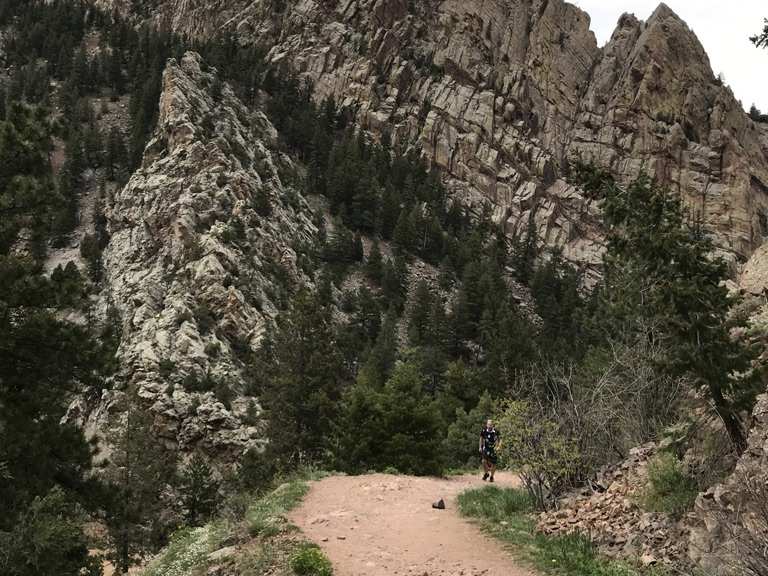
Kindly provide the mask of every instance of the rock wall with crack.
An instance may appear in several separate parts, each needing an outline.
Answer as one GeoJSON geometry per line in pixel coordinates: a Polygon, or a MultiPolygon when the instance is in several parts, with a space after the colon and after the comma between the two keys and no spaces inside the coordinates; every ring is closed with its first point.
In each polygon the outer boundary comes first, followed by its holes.
{"type": "MultiPolygon", "coordinates": [[[[567,181],[569,163],[578,158],[609,168],[625,182],[645,171],[680,194],[689,206],[713,231],[724,254],[743,263],[768,235],[768,162],[762,129],[748,118],[729,88],[714,76],[707,55],[695,35],[675,13],[662,3],[645,23],[630,15],[622,16],[610,41],[599,49],[586,13],[562,0],[428,0],[417,2],[402,0],[219,0],[160,0],[142,3],[140,15],[196,38],[234,32],[242,44],[256,43],[269,50],[267,60],[312,80],[318,100],[330,96],[355,111],[358,123],[375,134],[389,133],[401,146],[419,146],[427,160],[444,171],[451,190],[468,204],[492,203],[496,219],[514,236],[533,222],[543,243],[563,246],[566,257],[594,271],[601,260],[602,236],[598,206],[567,181]]],[[[99,0],[110,7],[120,2],[99,0]]]]}
{"type": "MultiPolygon", "coordinates": [[[[122,323],[122,340],[118,352],[120,368],[117,380],[121,387],[133,389],[154,414],[158,434],[169,447],[187,450],[198,447],[222,459],[233,458],[263,441],[259,406],[255,398],[246,397],[241,357],[257,347],[269,319],[276,314],[280,288],[275,278],[286,277],[291,282],[307,281],[296,264],[295,242],[311,239],[316,232],[308,205],[297,191],[291,193],[281,181],[278,168],[291,162],[273,152],[277,134],[263,114],[246,109],[226,84],[221,85],[196,53],[187,52],[179,62],[171,60],[165,68],[157,129],[144,154],[143,164],[108,204],[106,213],[111,240],[104,256],[107,298],[116,308],[122,323]]],[[[106,402],[118,402],[121,392],[105,396],[106,402]]],[[[109,411],[102,408],[94,413],[105,417],[109,411]]]]}

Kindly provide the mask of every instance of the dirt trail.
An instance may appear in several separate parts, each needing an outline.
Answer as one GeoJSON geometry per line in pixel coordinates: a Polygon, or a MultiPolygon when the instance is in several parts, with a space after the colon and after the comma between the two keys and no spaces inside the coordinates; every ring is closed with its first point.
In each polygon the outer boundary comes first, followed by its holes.
{"type": "MultiPolygon", "coordinates": [[[[353,477],[331,477],[312,483],[310,491],[302,505],[290,514],[290,520],[300,528],[308,538],[319,544],[332,562],[336,576],[531,576],[531,572],[521,566],[494,540],[482,534],[479,528],[459,516],[455,497],[466,489],[485,485],[478,476],[460,476],[447,479],[421,478],[376,474],[353,477]],[[447,510],[433,510],[431,504],[441,498],[445,499],[447,510]]],[[[509,474],[497,474],[497,485],[514,486],[517,478],[509,474]]]]}

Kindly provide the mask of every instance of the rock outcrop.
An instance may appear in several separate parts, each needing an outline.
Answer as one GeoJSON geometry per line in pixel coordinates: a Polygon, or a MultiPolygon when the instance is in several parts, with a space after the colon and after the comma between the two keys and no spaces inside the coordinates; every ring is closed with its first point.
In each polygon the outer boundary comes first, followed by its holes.
{"type": "Polygon", "coordinates": [[[229,1],[170,0],[150,3],[144,15],[186,34],[204,36],[223,31],[236,33],[241,43],[258,43],[269,49],[268,59],[314,81],[317,99],[330,96],[355,111],[359,124],[377,135],[387,131],[400,146],[420,146],[426,158],[445,172],[451,191],[469,203],[490,202],[511,235],[534,223],[542,243],[561,245],[569,259],[592,268],[599,262],[602,248],[599,209],[567,180],[569,162],[579,158],[610,168],[625,182],[645,170],[679,193],[715,234],[719,247],[735,261],[745,261],[768,234],[768,168],[764,129],[750,120],[731,92],[713,75],[706,53],[692,31],[663,3],[644,23],[631,15],[623,15],[608,45],[598,48],[587,14],[562,0],[470,1],[341,0],[229,1]]]}
{"type": "Polygon", "coordinates": [[[171,446],[186,450],[197,446],[226,459],[264,441],[260,429],[260,408],[255,399],[245,396],[241,357],[257,347],[269,318],[276,314],[275,298],[279,296],[275,270],[296,283],[304,279],[296,264],[295,242],[311,238],[315,230],[308,216],[309,208],[299,193],[289,193],[280,180],[280,164],[290,170],[289,160],[273,155],[276,132],[263,114],[245,108],[226,84],[222,85],[195,53],[186,53],[179,63],[171,60],[165,69],[157,130],[146,149],[142,165],[108,204],[106,213],[111,240],[104,256],[106,292],[121,319],[122,339],[118,353],[120,364],[117,382],[135,391],[154,413],[159,435],[171,446]]]}
{"type": "MultiPolygon", "coordinates": [[[[733,472],[723,481],[698,496],[691,524],[688,548],[691,560],[712,575],[739,573],[762,573],[768,566],[765,544],[768,540],[768,395],[761,395],[753,411],[747,449],[739,459],[733,472]]],[[[741,290],[745,295],[751,324],[750,332],[746,336],[766,342],[768,333],[768,253],[765,245],[756,251],[743,268],[738,279],[741,290]]],[[[760,361],[768,361],[765,352],[760,361]]]]}

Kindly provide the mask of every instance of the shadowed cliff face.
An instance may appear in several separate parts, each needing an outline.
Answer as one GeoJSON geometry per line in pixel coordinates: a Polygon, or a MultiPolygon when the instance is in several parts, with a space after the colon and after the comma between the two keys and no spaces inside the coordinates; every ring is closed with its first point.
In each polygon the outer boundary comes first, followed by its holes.
{"type": "Polygon", "coordinates": [[[140,3],[141,16],[169,24],[176,30],[196,37],[234,31],[242,43],[257,43],[269,48],[269,61],[304,75],[315,83],[317,99],[330,96],[356,110],[359,124],[376,134],[388,131],[399,145],[420,145],[425,157],[443,170],[453,193],[472,205],[491,201],[495,216],[513,236],[534,221],[542,242],[563,247],[568,258],[594,269],[602,256],[598,208],[565,179],[568,162],[581,158],[611,169],[625,181],[645,170],[680,194],[716,235],[719,247],[736,261],[745,259],[763,242],[762,215],[768,207],[768,163],[758,127],[745,115],[732,93],[714,77],[706,54],[692,31],[663,3],[645,23],[630,15],[622,16],[609,43],[600,50],[590,29],[588,14],[561,0],[457,0],[410,2],[403,0],[277,0],[158,1],[140,3]]]}

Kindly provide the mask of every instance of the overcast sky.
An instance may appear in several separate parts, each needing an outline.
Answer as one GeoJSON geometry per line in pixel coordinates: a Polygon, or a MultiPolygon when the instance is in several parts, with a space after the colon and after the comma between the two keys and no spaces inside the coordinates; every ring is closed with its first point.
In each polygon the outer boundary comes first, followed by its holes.
{"type": "MultiPolygon", "coordinates": [[[[666,4],[682,18],[696,34],[708,53],[715,75],[722,73],[726,82],[747,110],[753,102],[764,112],[768,114],[768,49],[757,50],[748,38],[761,30],[764,17],[768,17],[768,0],[731,0],[727,3],[720,0],[666,0],[666,4]]],[[[646,20],[659,4],[659,0],[569,0],[591,15],[591,26],[601,47],[609,39],[621,14],[625,12],[634,13],[640,20],[646,20]]]]}

